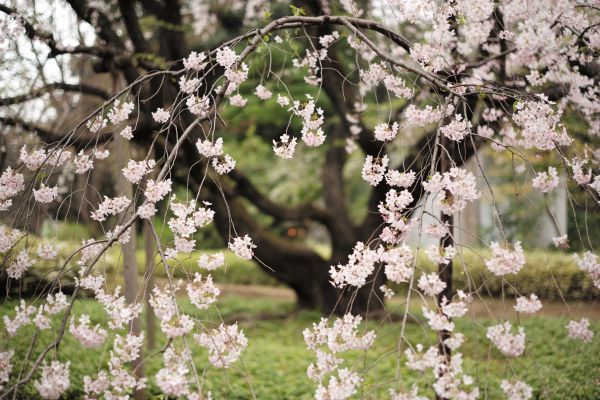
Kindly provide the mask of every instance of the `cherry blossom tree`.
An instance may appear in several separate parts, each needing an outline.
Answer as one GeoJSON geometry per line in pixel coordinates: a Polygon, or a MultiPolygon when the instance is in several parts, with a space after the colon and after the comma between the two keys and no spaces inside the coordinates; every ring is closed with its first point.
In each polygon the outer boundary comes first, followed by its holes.
{"type": "MultiPolygon", "coordinates": [[[[43,6],[20,1],[0,3],[5,36],[0,43],[8,61],[30,66],[36,78],[0,100],[0,120],[11,133],[32,132],[34,139],[13,152],[18,155],[0,176],[2,272],[14,287],[38,260],[57,260],[57,247],[38,238],[28,228],[46,216],[56,221],[67,218],[64,209],[78,192],[64,182],[67,176],[87,176],[115,146],[128,141],[142,151],[124,157],[116,192],[106,193],[96,186],[98,198],[84,217],[101,227],[102,236],[88,238],[55,267],[58,277],[31,300],[21,300],[14,317],[4,316],[4,328],[11,337],[28,323],[44,331],[53,315],[61,315],[61,324],[52,342],[37,352],[17,377],[12,370],[12,348],[0,351],[0,385],[6,398],[31,382],[42,398],[57,399],[68,389],[70,360],[61,359],[60,343],[71,334],[85,347],[97,347],[112,337],[108,368],[85,378],[83,390],[89,398],[139,396],[151,378],[167,397],[207,398],[188,342],[193,341],[206,348],[213,368],[227,368],[239,360],[249,341],[238,324],[207,325],[182,311],[176,294],[183,292],[199,311],[214,306],[220,293],[209,272],[224,265],[224,254],[205,254],[193,234],[213,223],[230,250],[242,259],[253,260],[296,291],[300,305],[335,313],[304,332],[304,340],[317,359],[308,369],[318,399],[345,399],[356,395],[362,380],[360,373],[342,364],[344,351],[370,349],[377,336],[361,329],[363,317],[384,309],[384,298],[395,296],[395,287],[407,288],[405,311],[396,354],[411,369],[434,374],[433,390],[438,398],[471,399],[480,396],[479,388],[463,369],[460,348],[468,332],[457,332],[452,319],[464,316],[481,287],[452,287],[453,268],[465,249],[456,239],[458,215],[471,203],[483,197],[493,205],[498,241],[479,243],[490,250],[483,260],[488,270],[506,282],[523,268],[527,259],[521,243],[508,235],[479,154],[485,147],[508,154],[535,177],[527,183],[545,196],[555,190],[581,190],[597,205],[600,177],[593,172],[600,156],[593,144],[600,130],[597,51],[600,46],[598,6],[590,2],[465,1],[300,1],[295,3],[218,1],[221,13],[212,12],[208,3],[153,0],[105,2],[67,0],[43,6]],[[274,155],[292,163],[297,151],[324,151],[322,201],[292,206],[276,203],[259,189],[229,152],[230,130],[225,114],[247,106],[249,99],[281,108],[286,114],[272,143],[274,155]],[[155,267],[165,271],[167,282],[141,294],[112,287],[104,278],[105,253],[122,244],[124,258],[138,222],[144,223],[156,249],[155,267]],[[256,213],[287,221],[309,220],[326,227],[333,252],[328,260],[307,246],[279,236],[262,225],[256,213]],[[141,366],[143,334],[136,326],[146,297],[168,341],[162,352],[164,367],[153,377],[143,377],[133,365],[141,366]],[[366,216],[358,222],[350,218],[344,185],[345,164],[354,153],[361,156],[363,187],[369,193],[366,216]],[[412,345],[403,337],[412,295],[424,298],[423,316],[437,336],[436,343],[412,345]],[[91,96],[102,101],[67,130],[53,129],[51,121],[91,96]],[[107,323],[93,325],[86,314],[73,315],[73,303],[85,291],[106,311],[107,323]],[[198,252],[199,267],[185,283],[173,278],[178,259],[198,252]],[[104,76],[105,87],[84,83],[76,68],[79,63],[104,76]],[[583,122],[587,134],[579,138],[566,128],[567,114],[583,122]],[[76,279],[69,297],[62,291],[59,278],[73,269],[76,279]],[[164,219],[174,239],[166,245],[155,227],[157,218],[164,219]],[[439,271],[422,271],[418,256],[422,249],[439,271]],[[70,38],[59,18],[71,18],[80,30],[70,38]],[[553,166],[536,170],[535,158],[542,155],[552,158],[553,166]],[[423,237],[438,239],[440,244],[423,249],[423,237]],[[226,37],[214,38],[217,24],[223,25],[226,37]],[[187,198],[175,197],[178,188],[186,188],[187,198]],[[464,168],[468,160],[475,160],[476,171],[464,168]],[[418,237],[416,246],[407,245],[409,235],[418,237]]],[[[506,321],[487,327],[486,334],[493,347],[507,357],[520,357],[527,349],[525,328],[506,321]]],[[[588,249],[573,260],[600,288],[600,265],[590,239],[588,249]]],[[[500,389],[511,399],[531,398],[531,388],[523,381],[504,380],[500,389]]],[[[586,318],[565,326],[565,335],[585,343],[594,338],[586,318]]],[[[514,307],[518,313],[535,313],[543,306],[534,293],[519,294],[514,307]]],[[[391,398],[420,398],[417,387],[399,392],[398,377],[390,392],[391,398]]],[[[568,249],[569,240],[556,224],[555,246],[568,249]]],[[[554,214],[547,202],[543,212],[554,214]]]]}

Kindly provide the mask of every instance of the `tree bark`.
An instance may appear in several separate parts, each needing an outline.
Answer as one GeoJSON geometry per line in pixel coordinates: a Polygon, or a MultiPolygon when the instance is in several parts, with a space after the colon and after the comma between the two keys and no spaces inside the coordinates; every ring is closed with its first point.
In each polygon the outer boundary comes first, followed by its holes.
{"type": "MultiPolygon", "coordinates": [[[[124,285],[124,293],[126,301],[129,305],[135,303],[137,299],[138,283],[138,276],[136,256],[136,224],[132,223],[130,230],[131,232],[130,240],[122,246],[124,285]]],[[[124,138],[115,130],[113,137],[113,150],[115,158],[115,182],[117,193],[125,196],[130,199],[133,199],[133,189],[132,185],[123,175],[122,170],[126,165],[128,161],[129,147],[129,142],[124,138]]],[[[138,379],[144,378],[143,359],[143,352],[141,349],[139,357],[131,363],[135,374],[138,379]]],[[[137,335],[141,333],[140,317],[133,319],[131,325],[131,333],[137,335]]],[[[143,400],[147,398],[147,393],[143,390],[134,391],[134,398],[137,400],[143,400]]],[[[120,216],[121,220],[125,220],[131,216],[133,212],[133,207],[131,206],[120,216]]],[[[117,81],[118,77],[113,77],[117,81]]]]}
{"type": "Polygon", "coordinates": [[[149,296],[154,287],[154,276],[153,272],[154,266],[154,240],[150,224],[146,221],[143,226],[143,232],[145,244],[145,256],[146,268],[144,276],[146,281],[144,294],[145,301],[146,315],[145,319],[146,325],[146,331],[147,339],[146,337],[147,348],[149,351],[154,349],[156,344],[155,334],[156,332],[156,317],[149,302],[149,296]]]}
{"type": "MultiPolygon", "coordinates": [[[[451,259],[447,264],[440,263],[438,266],[438,277],[447,285],[438,295],[436,299],[438,310],[441,310],[444,299],[449,303],[452,299],[452,287],[453,263],[451,259]]],[[[454,143],[445,137],[442,137],[441,144],[442,149],[440,157],[440,173],[448,172],[452,166],[452,161],[448,156],[449,153],[453,158],[454,152],[454,143]]],[[[453,226],[454,220],[453,216],[440,212],[440,219],[443,225],[447,225],[447,232],[445,236],[440,239],[440,252],[448,246],[454,245],[453,234],[453,226]]],[[[451,349],[443,342],[447,339],[451,337],[451,332],[447,330],[440,330],[438,336],[438,346],[439,352],[446,358],[446,365],[450,366],[451,358],[451,349]]],[[[452,194],[447,190],[446,195],[447,201],[452,202],[452,194]]],[[[445,399],[441,397],[436,394],[436,399],[445,399]]]]}

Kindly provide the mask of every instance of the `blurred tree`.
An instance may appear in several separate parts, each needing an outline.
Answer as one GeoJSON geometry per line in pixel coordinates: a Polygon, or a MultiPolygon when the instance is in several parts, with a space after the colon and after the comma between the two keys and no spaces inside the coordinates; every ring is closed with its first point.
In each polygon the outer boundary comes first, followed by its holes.
{"type": "MultiPolygon", "coordinates": [[[[355,56],[345,36],[329,49],[327,57],[319,61],[317,86],[306,84],[298,67],[291,60],[321,46],[318,39],[333,32],[332,24],[313,20],[298,26],[296,38],[289,30],[279,53],[259,44],[257,52],[247,60],[251,69],[260,75],[262,83],[281,92],[289,90],[292,98],[305,98],[306,94],[320,94],[318,105],[324,107],[326,144],[317,151],[302,153],[291,162],[293,176],[283,175],[282,161],[273,159],[270,150],[272,141],[288,129],[282,121],[289,120],[289,113],[275,104],[251,100],[244,109],[226,108],[223,112],[229,125],[217,126],[217,134],[238,139],[227,141],[228,151],[237,157],[239,164],[225,179],[217,179],[209,173],[195,146],[196,140],[204,138],[204,126],[197,127],[179,150],[171,179],[194,194],[203,183],[203,199],[212,203],[216,213],[216,226],[226,244],[235,228],[236,235],[250,234],[257,246],[255,255],[269,273],[296,291],[299,306],[344,313],[352,302],[355,313],[383,308],[383,301],[369,301],[370,294],[384,282],[383,272],[377,270],[368,284],[356,292],[340,294],[330,283],[329,266],[345,262],[354,245],[376,235],[383,223],[377,207],[390,187],[385,184],[367,190],[346,177],[360,168],[359,157],[347,155],[346,146],[356,146],[364,153],[380,157],[389,154],[393,165],[420,172],[410,190],[416,205],[422,194],[422,185],[434,145],[435,131],[404,132],[402,142],[382,146],[374,141],[371,123],[386,112],[391,120],[399,118],[408,103],[391,98],[383,87],[364,100],[357,83],[360,79],[358,70],[349,68],[355,56]],[[291,239],[284,230],[276,228],[290,224],[319,224],[328,232],[331,254],[327,259],[301,241],[291,239]],[[355,103],[376,105],[377,112],[356,112],[355,103]],[[286,77],[286,87],[279,80],[279,75],[286,77]],[[352,135],[352,129],[361,129],[360,135],[352,135]]],[[[27,37],[46,49],[46,64],[54,62],[64,77],[80,77],[79,83],[44,83],[21,95],[0,99],[0,107],[12,107],[49,94],[69,104],[79,104],[89,97],[109,99],[104,87],[84,83],[86,78],[74,65],[90,65],[95,74],[119,74],[131,88],[131,93],[139,97],[139,111],[133,132],[134,142],[145,149],[154,148],[164,161],[178,134],[193,123],[192,115],[180,114],[166,132],[153,120],[150,112],[173,104],[179,92],[176,72],[182,68],[182,60],[192,51],[210,51],[216,44],[227,43],[233,46],[243,38],[255,35],[247,26],[286,15],[322,16],[334,12],[336,6],[325,0],[297,0],[291,9],[285,2],[240,1],[190,2],[175,0],[124,0],[103,3],[80,0],[65,0],[81,26],[93,27],[93,41],[82,40],[75,46],[58,46],[58,38],[25,20],[27,37]],[[147,75],[163,68],[173,73],[148,79],[147,75]],[[145,74],[143,84],[137,85],[145,74]]],[[[33,132],[44,142],[65,141],[80,150],[111,139],[113,132],[97,135],[81,132],[67,135],[47,127],[47,119],[37,124],[18,114],[1,114],[0,123],[33,132]]],[[[513,105],[504,99],[483,95],[469,97],[464,104],[466,117],[473,121],[475,130],[483,108],[497,106],[509,110],[513,105]]],[[[482,48],[473,58],[463,59],[457,54],[456,68],[442,71],[448,81],[458,81],[460,75],[488,63],[489,52],[482,48]]],[[[491,35],[503,47],[494,62],[498,83],[504,85],[523,77],[506,75],[505,64],[508,51],[504,40],[497,39],[503,28],[499,13],[491,35]]],[[[410,50],[411,42],[381,25],[369,21],[367,27],[405,52],[410,50]]],[[[465,162],[482,142],[479,136],[458,145],[452,162],[459,165],[465,162]]],[[[210,90],[222,74],[221,66],[214,66],[201,87],[210,90]]],[[[415,102],[423,103],[434,89],[415,85],[415,102]]],[[[597,65],[581,67],[584,74],[597,77],[597,65]]],[[[252,93],[259,81],[243,84],[242,94],[252,93]]],[[[365,1],[362,8],[375,15],[378,8],[365,1]]],[[[562,95],[561,91],[548,88],[548,97],[555,99],[562,95]]],[[[298,121],[291,119],[289,129],[292,133],[299,131],[298,121]]],[[[11,14],[16,10],[1,4],[0,11],[11,14]]],[[[260,39],[270,42],[276,40],[272,34],[260,39]]],[[[407,34],[419,35],[408,27],[407,34]]],[[[366,24],[357,18],[354,25],[366,24]]]]}

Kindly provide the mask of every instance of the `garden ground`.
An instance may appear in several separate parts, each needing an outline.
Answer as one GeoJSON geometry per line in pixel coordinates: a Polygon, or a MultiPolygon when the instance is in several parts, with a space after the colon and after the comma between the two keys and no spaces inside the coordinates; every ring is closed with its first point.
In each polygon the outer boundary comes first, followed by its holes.
{"type": "MultiPolygon", "coordinates": [[[[525,355],[516,359],[507,359],[491,346],[485,336],[486,327],[505,317],[517,323],[517,316],[512,308],[513,300],[481,299],[475,301],[468,316],[456,320],[457,331],[465,332],[470,339],[462,346],[464,369],[472,375],[481,392],[481,398],[503,398],[498,388],[501,379],[521,379],[534,387],[534,398],[551,399],[600,399],[600,357],[600,311],[597,303],[571,302],[564,304],[546,302],[538,316],[519,319],[527,333],[527,349],[525,355]],[[565,326],[570,318],[579,318],[583,316],[590,318],[591,328],[597,335],[589,345],[567,338],[565,326]]],[[[285,288],[250,285],[220,284],[223,292],[217,307],[201,312],[182,301],[182,309],[208,326],[222,319],[229,323],[237,321],[250,341],[241,361],[226,370],[210,368],[204,350],[190,340],[192,350],[205,389],[211,390],[215,399],[248,399],[254,393],[257,399],[313,399],[314,384],[306,377],[306,369],[315,357],[304,346],[302,331],[320,318],[317,312],[295,311],[293,293],[285,288]]],[[[360,391],[366,399],[387,399],[389,388],[409,388],[414,382],[423,387],[422,394],[433,398],[431,391],[426,389],[433,380],[430,372],[423,374],[408,370],[404,365],[406,344],[402,348],[400,379],[396,382],[398,338],[401,324],[397,320],[404,310],[403,300],[397,299],[387,305],[393,320],[367,320],[362,327],[375,330],[378,338],[374,347],[368,353],[350,352],[345,357],[345,365],[366,373],[360,391]]],[[[109,343],[100,349],[86,350],[67,332],[59,356],[59,360],[72,360],[69,398],[80,398],[83,375],[94,375],[99,368],[106,367],[109,343]]],[[[423,323],[420,299],[412,298],[410,309],[412,316],[404,334],[411,345],[422,343],[426,346],[435,343],[435,337],[423,323]]],[[[21,360],[35,331],[30,327],[22,329],[15,338],[2,337],[4,345],[18,350],[14,360],[21,360]]],[[[164,337],[159,336],[156,351],[148,357],[147,370],[150,394],[158,393],[152,376],[161,368],[162,358],[158,352],[165,343],[164,337]]],[[[90,314],[93,323],[106,321],[101,309],[96,302],[81,299],[74,307],[74,316],[84,312],[90,314]]],[[[33,354],[50,341],[50,332],[43,332],[33,354]]],[[[2,306],[1,314],[12,315],[15,301],[2,306]]],[[[22,398],[35,398],[35,390],[29,385],[22,398]]],[[[58,318],[53,325],[55,330],[59,323],[58,318]]]]}

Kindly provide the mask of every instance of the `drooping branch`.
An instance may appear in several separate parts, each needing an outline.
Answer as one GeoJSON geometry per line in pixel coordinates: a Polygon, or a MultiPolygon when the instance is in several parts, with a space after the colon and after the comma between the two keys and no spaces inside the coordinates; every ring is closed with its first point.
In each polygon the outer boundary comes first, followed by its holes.
{"type": "Polygon", "coordinates": [[[28,93],[11,97],[0,99],[0,106],[5,106],[22,103],[42,96],[47,93],[57,90],[61,90],[65,92],[76,93],[98,97],[106,100],[110,97],[109,93],[100,88],[90,85],[82,83],[78,84],[70,84],[63,82],[54,82],[56,83],[51,83],[40,88],[32,90],[28,93]]]}

